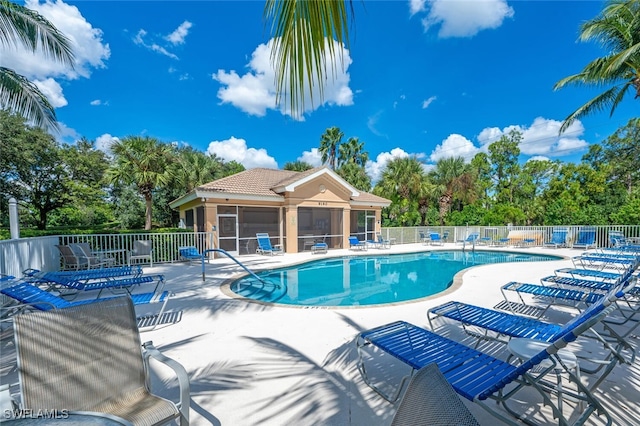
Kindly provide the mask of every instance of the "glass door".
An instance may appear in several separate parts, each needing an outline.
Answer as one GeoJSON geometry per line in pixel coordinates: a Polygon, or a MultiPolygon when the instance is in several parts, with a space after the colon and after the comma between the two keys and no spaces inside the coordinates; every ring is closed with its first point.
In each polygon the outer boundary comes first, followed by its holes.
{"type": "Polygon", "coordinates": [[[226,214],[224,215],[218,215],[218,243],[220,248],[234,255],[238,255],[238,231],[237,222],[238,218],[237,215],[226,214]]]}
{"type": "Polygon", "coordinates": [[[365,240],[370,241],[375,241],[376,237],[375,232],[375,212],[374,215],[369,215],[374,212],[372,212],[366,211],[365,232],[366,236],[365,240]]]}

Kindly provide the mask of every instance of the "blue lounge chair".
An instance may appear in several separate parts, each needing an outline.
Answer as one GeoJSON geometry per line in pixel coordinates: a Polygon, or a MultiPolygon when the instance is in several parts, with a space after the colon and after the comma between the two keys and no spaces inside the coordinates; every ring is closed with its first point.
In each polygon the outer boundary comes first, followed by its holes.
{"type": "Polygon", "coordinates": [[[366,251],[367,249],[367,245],[365,241],[359,241],[357,237],[353,236],[352,235],[349,239],[350,249],[355,250],[362,250],[366,251]]]}
{"type": "Polygon", "coordinates": [[[192,246],[183,246],[178,248],[180,258],[189,262],[190,266],[194,262],[202,262],[203,258],[203,254],[200,253],[196,247],[192,246]]]}
{"type": "Polygon", "coordinates": [[[378,233],[375,240],[374,241],[374,247],[380,249],[389,249],[391,246],[390,240],[386,239],[381,235],[383,234],[378,233]]]}
{"type": "Polygon", "coordinates": [[[479,238],[479,233],[475,232],[477,233],[470,233],[466,238],[462,240],[458,240],[458,242],[463,244],[464,245],[468,244],[466,243],[475,244],[479,238]]]}
{"type": "MultiPolygon", "coordinates": [[[[135,286],[151,283],[156,283],[155,291],[164,286],[164,276],[160,274],[152,275],[123,276],[107,278],[99,278],[79,279],[75,276],[61,275],[54,273],[43,273],[38,275],[36,283],[48,286],[48,290],[56,290],[64,297],[77,295],[81,292],[94,291],[99,291],[95,298],[99,298],[103,290],[108,289],[114,291],[120,290],[123,292],[131,293],[131,289],[135,286]]],[[[34,283],[32,280],[27,281],[34,283]]]]}
{"type": "Polygon", "coordinates": [[[270,240],[269,233],[256,233],[257,242],[258,246],[256,252],[260,254],[266,255],[264,254],[272,255],[283,254],[282,246],[278,245],[272,245],[270,240]]]}
{"type": "Polygon", "coordinates": [[[568,275],[572,277],[588,277],[601,280],[616,281],[620,279],[621,274],[616,272],[603,271],[592,269],[568,268],[562,268],[555,270],[555,275],[568,275]]]}
{"type": "Polygon", "coordinates": [[[313,254],[318,253],[327,253],[328,249],[328,246],[326,242],[326,236],[325,234],[322,241],[315,241],[311,247],[311,251],[313,254]]]}
{"type": "MultiPolygon", "coordinates": [[[[512,339],[533,339],[540,342],[551,342],[560,337],[559,333],[563,332],[564,326],[533,318],[481,307],[460,302],[452,301],[428,310],[427,315],[430,327],[435,330],[433,322],[436,318],[445,318],[460,323],[466,333],[478,339],[478,343],[483,340],[499,341],[506,344],[512,339]]],[[[579,352],[576,356],[582,360],[580,370],[594,376],[590,381],[590,389],[597,387],[618,363],[632,364],[635,359],[635,350],[626,340],[611,329],[606,327],[599,334],[589,333],[588,337],[593,338],[596,342],[603,343],[603,351],[594,354],[593,349],[579,352]],[[605,337],[611,341],[604,343],[601,337],[605,337]]],[[[615,297],[622,296],[629,288],[625,288],[615,297]]],[[[607,296],[601,293],[600,297],[607,296]]]]}
{"type": "Polygon", "coordinates": [[[432,245],[443,245],[443,241],[439,233],[435,232],[431,232],[430,235],[429,240],[429,244],[432,245]]]}
{"type": "Polygon", "coordinates": [[[596,228],[590,227],[586,227],[580,229],[577,236],[576,241],[573,242],[572,247],[575,248],[585,248],[583,249],[595,248],[597,247],[596,240],[596,228]]]}
{"type": "MultiPolygon", "coordinates": [[[[8,311],[13,309],[14,313],[20,312],[29,307],[37,310],[44,311],[55,309],[61,309],[93,303],[125,296],[120,296],[98,299],[92,299],[76,301],[68,301],[54,294],[41,289],[33,284],[25,282],[18,283],[1,289],[0,292],[20,303],[19,304],[3,308],[8,311]]],[[[144,318],[147,324],[153,328],[162,317],[167,304],[171,296],[170,291],[157,292],[134,294],[128,295],[134,305],[144,305],[158,303],[162,304],[158,313],[154,315],[156,318],[156,322],[150,321],[146,318],[144,318]]]]}
{"type": "MultiPolygon", "coordinates": [[[[612,311],[614,307],[602,300],[594,304],[557,331],[556,338],[538,353],[518,365],[512,364],[402,320],[359,333],[355,342],[359,353],[358,368],[365,382],[388,401],[397,400],[399,390],[392,394],[383,391],[369,378],[365,364],[365,348],[374,347],[390,355],[408,366],[412,373],[434,362],[458,394],[476,403],[496,417],[510,424],[516,423],[495,409],[496,404],[488,400],[493,400],[500,404],[513,416],[521,418],[524,413],[518,413],[507,403],[523,389],[537,391],[542,398],[542,404],[550,406],[559,424],[570,424],[567,413],[552,401],[544,383],[544,376],[551,371],[565,368],[557,352],[596,324],[612,311]]],[[[580,401],[580,420],[584,422],[594,413],[610,425],[612,421],[610,414],[573,371],[566,368],[565,372],[578,390],[572,397],[580,401]]],[[[403,378],[398,389],[402,387],[408,376],[403,378]]],[[[538,411],[528,406],[528,413],[538,411]]]]}
{"type": "Polygon", "coordinates": [[[142,268],[139,266],[122,266],[124,267],[119,267],[95,269],[76,271],[59,271],[45,272],[35,269],[28,269],[23,271],[23,275],[31,280],[36,280],[45,275],[50,276],[58,276],[71,279],[78,281],[86,281],[96,279],[105,279],[129,276],[138,276],[142,274],[142,268]]]}
{"type": "Polygon", "coordinates": [[[568,228],[554,228],[551,237],[549,241],[543,243],[543,247],[549,247],[553,248],[566,247],[567,244],[568,228]]]}
{"type": "Polygon", "coordinates": [[[602,270],[608,268],[623,269],[636,263],[638,259],[637,256],[629,254],[590,253],[586,253],[579,256],[575,256],[571,259],[576,267],[593,268],[602,270]]]}

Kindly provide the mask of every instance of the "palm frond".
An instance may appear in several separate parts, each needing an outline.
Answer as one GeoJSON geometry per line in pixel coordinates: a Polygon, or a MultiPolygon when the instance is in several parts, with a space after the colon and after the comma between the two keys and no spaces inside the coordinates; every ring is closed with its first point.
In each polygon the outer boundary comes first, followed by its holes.
{"type": "Polygon", "coordinates": [[[611,106],[611,115],[629,87],[629,84],[625,84],[622,88],[615,86],[591,99],[568,116],[564,121],[559,132],[561,134],[576,120],[595,112],[601,111],[611,106]]]}
{"type": "Polygon", "coordinates": [[[17,47],[23,45],[33,52],[39,49],[48,57],[71,67],[74,67],[74,57],[69,39],[59,31],[46,19],[35,11],[7,0],[0,0],[0,45],[17,47]]]}
{"type": "Polygon", "coordinates": [[[48,100],[38,89],[35,85],[24,77],[18,74],[12,70],[4,67],[0,67],[0,108],[5,108],[18,113],[32,120],[34,124],[40,127],[58,128],[55,112],[53,107],[48,100]]]}
{"type": "Polygon", "coordinates": [[[279,105],[288,95],[292,115],[299,116],[304,112],[305,95],[308,94],[313,106],[313,88],[317,87],[321,102],[324,97],[324,85],[329,73],[334,79],[337,73],[335,62],[336,56],[343,67],[343,46],[349,47],[349,41],[347,23],[347,8],[344,0],[266,0],[264,16],[273,38],[271,60],[275,67],[276,101],[279,105]],[[332,60],[333,66],[331,70],[327,70],[327,57],[332,60]],[[334,39],[338,42],[339,50],[334,46],[334,39]]]}

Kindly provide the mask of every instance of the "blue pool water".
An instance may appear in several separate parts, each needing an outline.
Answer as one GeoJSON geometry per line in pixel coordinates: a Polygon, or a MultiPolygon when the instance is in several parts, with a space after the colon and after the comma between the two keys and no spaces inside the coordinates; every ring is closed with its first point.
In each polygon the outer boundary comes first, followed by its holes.
{"type": "Polygon", "coordinates": [[[384,304],[418,299],[444,291],[451,285],[454,275],[461,270],[476,265],[509,262],[524,262],[557,260],[562,258],[556,256],[490,251],[477,251],[473,252],[453,250],[404,254],[353,256],[338,258],[330,258],[258,273],[259,280],[254,277],[247,276],[232,283],[231,290],[241,296],[260,301],[303,306],[360,306],[384,304]]]}

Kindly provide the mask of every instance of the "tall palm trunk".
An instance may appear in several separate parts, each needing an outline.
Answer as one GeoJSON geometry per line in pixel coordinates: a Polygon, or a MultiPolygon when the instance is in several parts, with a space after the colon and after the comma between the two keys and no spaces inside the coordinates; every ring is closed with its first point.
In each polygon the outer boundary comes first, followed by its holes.
{"type": "Polygon", "coordinates": [[[440,225],[444,227],[444,217],[446,216],[450,209],[450,207],[452,203],[452,198],[453,198],[451,193],[448,192],[444,194],[439,198],[439,207],[440,225]]]}

